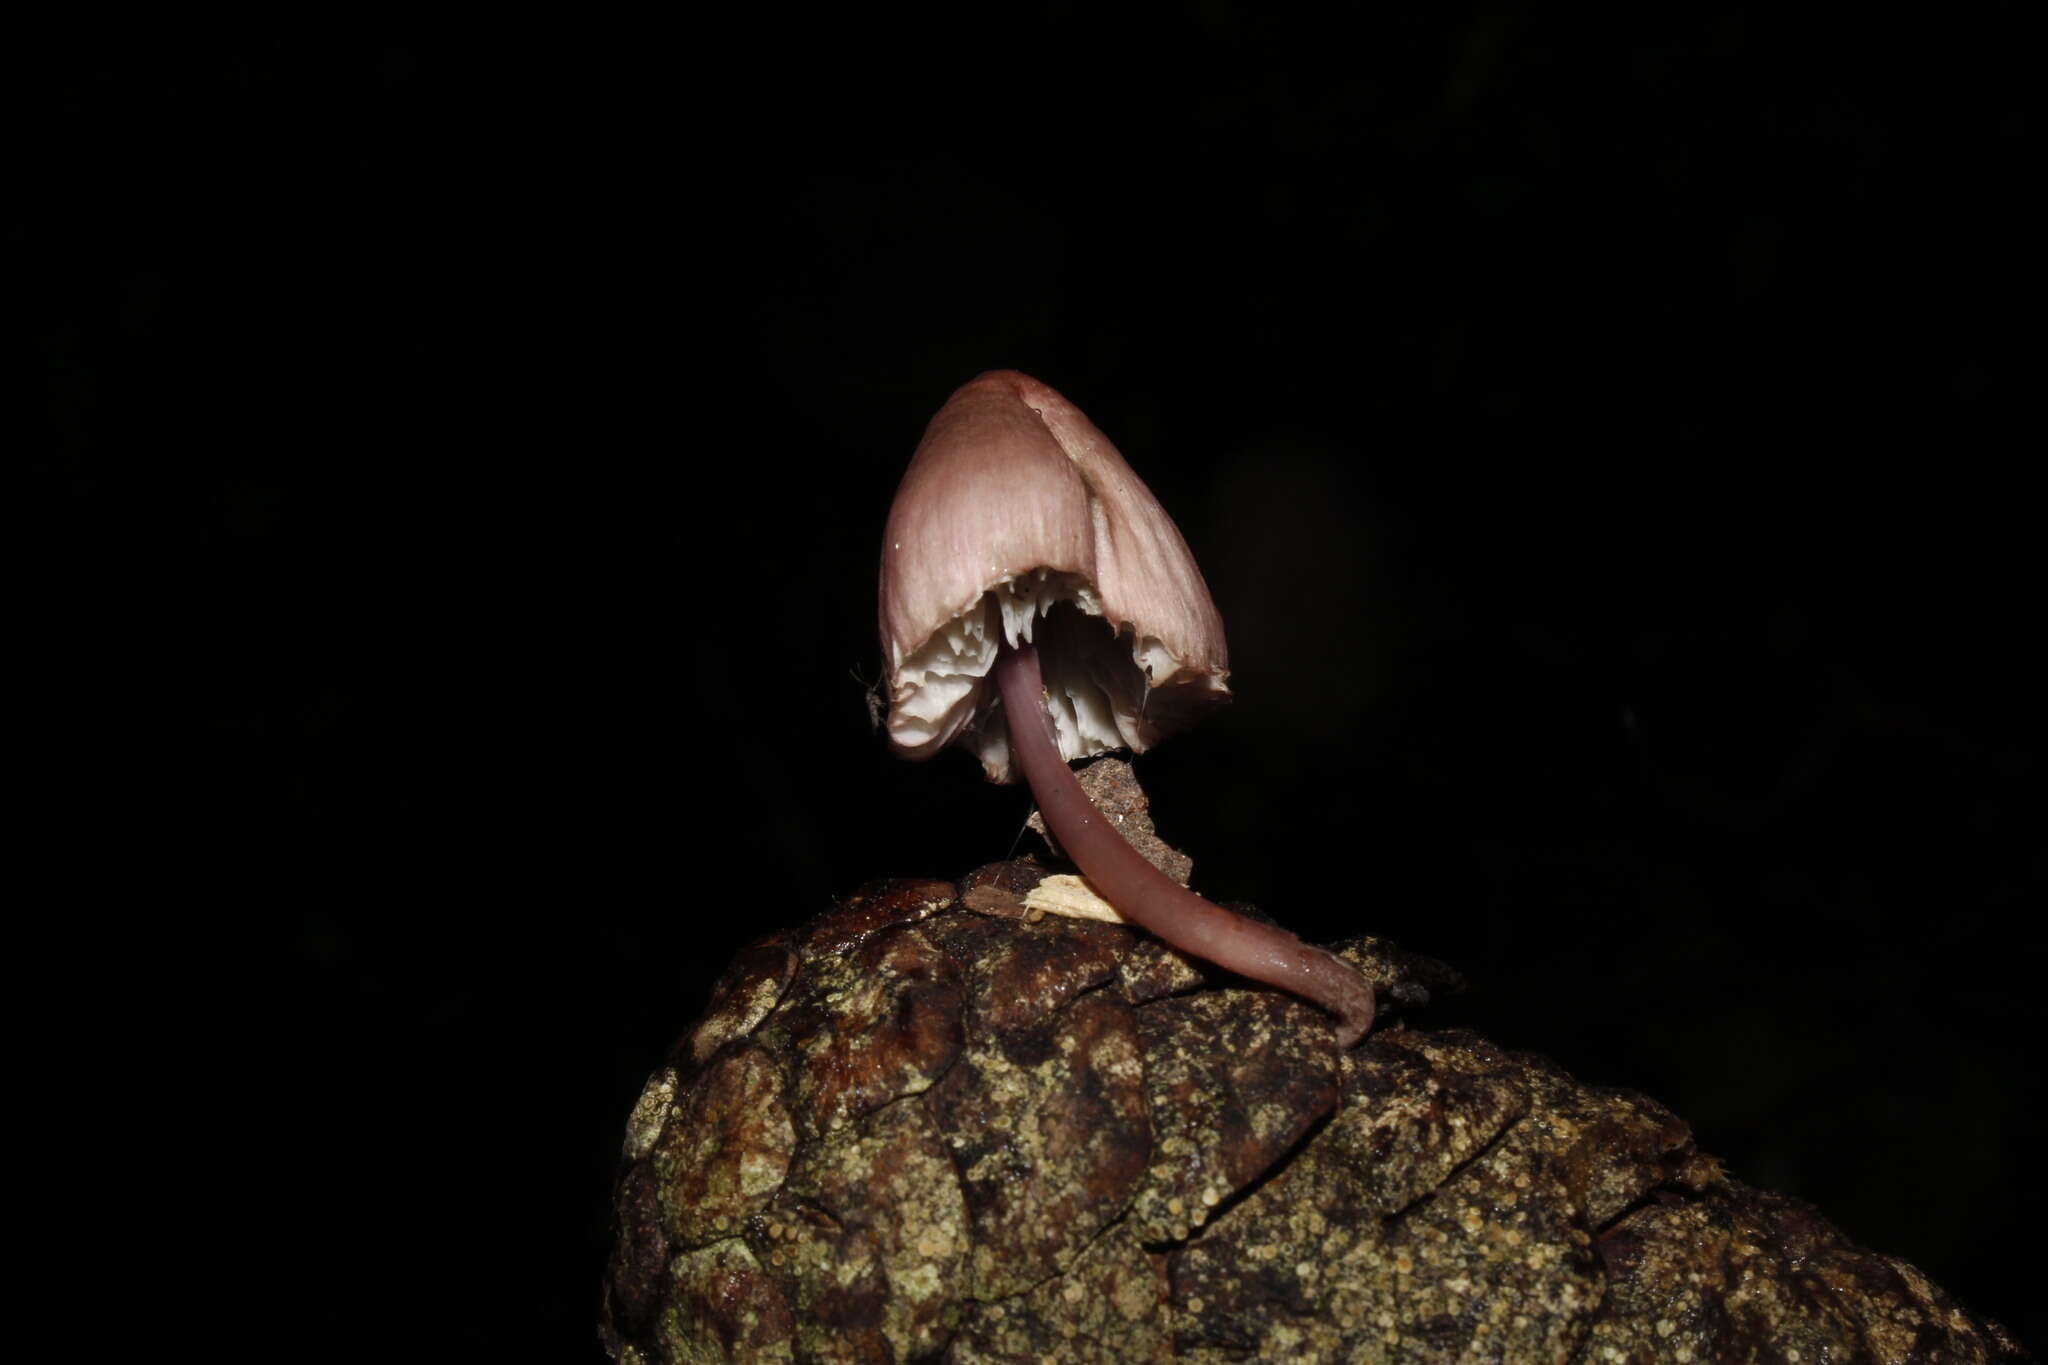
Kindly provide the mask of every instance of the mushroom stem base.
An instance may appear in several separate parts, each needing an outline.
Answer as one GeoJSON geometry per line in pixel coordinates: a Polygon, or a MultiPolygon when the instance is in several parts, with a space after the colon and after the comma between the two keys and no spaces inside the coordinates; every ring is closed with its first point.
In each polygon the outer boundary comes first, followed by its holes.
{"type": "Polygon", "coordinates": [[[1278,987],[1311,1001],[1337,1017],[1340,1046],[1348,1049],[1369,1030],[1376,1010],[1371,986],[1359,972],[1329,951],[1305,943],[1289,932],[1222,908],[1171,880],[1135,851],[1091,803],[1061,755],[1047,705],[1035,646],[1005,647],[994,668],[1007,719],[1011,753],[1055,839],[1092,885],[1124,917],[1177,948],[1249,978],[1278,987]]]}

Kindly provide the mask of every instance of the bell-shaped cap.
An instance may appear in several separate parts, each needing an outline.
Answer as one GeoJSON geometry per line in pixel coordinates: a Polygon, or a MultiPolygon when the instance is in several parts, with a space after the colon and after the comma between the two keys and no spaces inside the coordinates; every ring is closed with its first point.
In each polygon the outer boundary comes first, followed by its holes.
{"type": "Polygon", "coordinates": [[[897,492],[887,523],[880,574],[880,628],[890,706],[887,728],[892,744],[907,757],[923,758],[956,741],[975,750],[993,780],[1009,781],[1010,755],[998,697],[988,678],[1001,642],[1036,641],[1061,750],[1069,761],[1124,746],[1139,752],[1229,694],[1223,624],[1183,538],[1155,497],[1084,414],[1051,388],[1021,373],[994,370],[958,389],[930,423],[897,492]]]}

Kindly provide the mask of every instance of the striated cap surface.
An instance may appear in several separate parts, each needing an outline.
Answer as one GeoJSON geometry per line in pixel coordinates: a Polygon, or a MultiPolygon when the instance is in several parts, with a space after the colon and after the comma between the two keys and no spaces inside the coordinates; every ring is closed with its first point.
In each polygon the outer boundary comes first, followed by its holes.
{"type": "Polygon", "coordinates": [[[1107,438],[1073,404],[1041,382],[1015,371],[992,371],[958,389],[931,421],[898,490],[885,533],[878,598],[892,744],[907,757],[923,758],[956,741],[976,751],[993,780],[1009,781],[1009,746],[989,674],[1001,643],[1037,642],[1061,749],[1069,761],[1123,746],[1139,752],[1227,695],[1227,650],[1221,618],[1185,542],[1164,509],[1107,438]]]}

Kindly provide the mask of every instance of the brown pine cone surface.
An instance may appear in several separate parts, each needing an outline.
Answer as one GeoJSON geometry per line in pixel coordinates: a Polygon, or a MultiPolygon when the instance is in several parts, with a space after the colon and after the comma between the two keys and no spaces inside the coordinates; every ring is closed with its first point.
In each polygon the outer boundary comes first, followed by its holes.
{"type": "Polygon", "coordinates": [[[1476,1035],[1406,1027],[1400,1013],[1453,981],[1448,969],[1367,938],[1339,948],[1377,983],[1385,1022],[1347,1056],[1318,1010],[1275,992],[1213,983],[1175,952],[1124,926],[1025,912],[1021,898],[1045,873],[1029,860],[986,867],[963,883],[896,881],[873,884],[818,920],[744,950],[631,1114],[617,1193],[619,1240],[606,1281],[602,1337],[619,1362],[1584,1361],[1976,1362],[2026,1358],[2005,1330],[1964,1310],[1906,1263],[1858,1248],[1807,1206],[1729,1180],[1673,1114],[1639,1094],[1579,1084],[1540,1057],[1503,1051],[1476,1035]]]}

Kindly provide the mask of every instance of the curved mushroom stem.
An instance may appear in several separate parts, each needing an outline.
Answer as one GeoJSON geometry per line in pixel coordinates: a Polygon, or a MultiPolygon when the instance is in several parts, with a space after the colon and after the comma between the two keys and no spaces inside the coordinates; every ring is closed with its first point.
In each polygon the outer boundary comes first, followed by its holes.
{"type": "Polygon", "coordinates": [[[1122,916],[1173,946],[1246,977],[1279,987],[1313,1002],[1337,1017],[1340,1047],[1348,1049],[1369,1030],[1376,1011],[1372,987],[1358,971],[1328,951],[1305,943],[1289,932],[1224,909],[1180,885],[1143,858],[1094,807],[1060,753],[1047,705],[1035,645],[1012,649],[1006,646],[994,668],[1007,717],[1011,751],[1054,838],[1094,887],[1122,916]]]}

